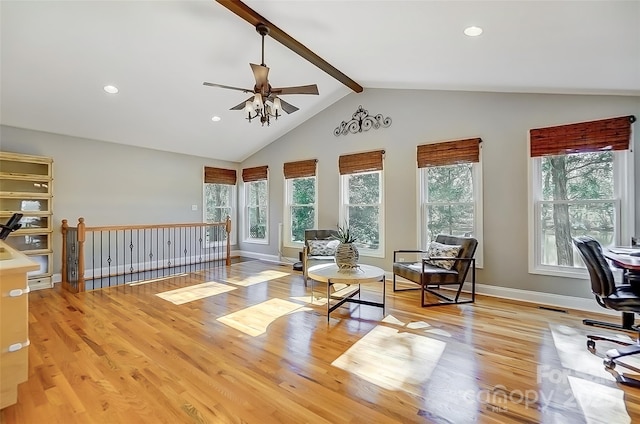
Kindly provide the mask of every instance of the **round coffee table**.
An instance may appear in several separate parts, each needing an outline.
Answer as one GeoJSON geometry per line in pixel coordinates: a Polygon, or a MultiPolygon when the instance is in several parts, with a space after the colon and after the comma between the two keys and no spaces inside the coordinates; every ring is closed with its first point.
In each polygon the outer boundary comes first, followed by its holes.
{"type": "Polygon", "coordinates": [[[365,265],[359,265],[357,268],[349,270],[342,270],[334,263],[329,264],[321,264],[313,266],[308,269],[308,276],[312,280],[311,289],[312,302],[314,293],[314,281],[327,283],[327,321],[329,321],[330,313],[346,302],[381,307],[384,314],[386,292],[385,275],[384,270],[375,266],[365,265]],[[374,302],[360,299],[360,284],[382,282],[383,287],[382,302],[374,302]],[[332,284],[358,285],[357,289],[348,293],[346,296],[330,296],[332,284]],[[337,303],[331,306],[331,299],[338,299],[337,303]],[[352,298],[358,294],[358,299],[352,298]]]}

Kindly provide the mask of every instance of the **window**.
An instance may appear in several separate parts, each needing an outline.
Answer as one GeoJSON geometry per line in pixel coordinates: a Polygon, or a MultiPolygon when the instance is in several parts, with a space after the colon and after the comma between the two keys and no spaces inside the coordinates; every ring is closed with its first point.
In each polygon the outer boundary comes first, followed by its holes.
{"type": "MultiPolygon", "coordinates": [[[[204,213],[204,221],[208,223],[225,221],[228,215],[234,224],[236,213],[236,198],[235,194],[236,188],[236,170],[231,170],[219,168],[205,167],[204,184],[204,205],[203,209],[204,213]]],[[[230,243],[235,244],[235,233],[232,231],[230,243]]],[[[206,236],[208,241],[212,236],[208,233],[206,236]]],[[[222,232],[224,236],[226,239],[226,233],[222,232]]]]}
{"type": "Polygon", "coordinates": [[[633,158],[628,149],[630,137],[630,117],[625,117],[564,126],[531,130],[531,176],[532,208],[530,225],[533,236],[529,271],[544,274],[583,277],[585,267],[578,253],[573,247],[572,236],[591,235],[604,246],[622,244],[631,238],[633,225],[633,197],[630,179],[633,158]],[[613,138],[609,135],[612,126],[618,127],[613,138]]]}
{"type": "Polygon", "coordinates": [[[243,169],[244,193],[244,201],[245,207],[244,220],[244,230],[245,240],[251,242],[268,242],[268,203],[267,166],[243,169]]]}
{"type": "Polygon", "coordinates": [[[420,197],[420,247],[425,250],[438,234],[443,234],[477,238],[478,247],[475,255],[477,266],[482,267],[483,248],[482,235],[482,178],[480,156],[480,138],[473,138],[418,146],[418,157],[420,197]]]}
{"type": "Polygon", "coordinates": [[[382,168],[384,150],[358,154],[341,156],[339,163],[341,177],[340,194],[340,223],[348,225],[356,238],[356,244],[362,256],[384,257],[384,210],[383,177],[382,168]]]}
{"type": "Polygon", "coordinates": [[[300,247],[304,242],[304,233],[306,229],[310,229],[317,228],[317,199],[316,160],[309,160],[305,161],[284,163],[285,191],[285,200],[283,234],[283,244],[288,247],[300,247]]]}

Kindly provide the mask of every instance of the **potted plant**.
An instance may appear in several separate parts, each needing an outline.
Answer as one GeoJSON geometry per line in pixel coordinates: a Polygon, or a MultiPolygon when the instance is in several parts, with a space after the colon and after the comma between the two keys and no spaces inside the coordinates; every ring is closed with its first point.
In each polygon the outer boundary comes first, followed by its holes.
{"type": "Polygon", "coordinates": [[[359,253],[355,243],[356,239],[347,223],[343,226],[337,225],[337,233],[334,237],[341,243],[336,247],[335,260],[336,264],[340,270],[351,270],[359,267],[358,266],[359,253]]]}

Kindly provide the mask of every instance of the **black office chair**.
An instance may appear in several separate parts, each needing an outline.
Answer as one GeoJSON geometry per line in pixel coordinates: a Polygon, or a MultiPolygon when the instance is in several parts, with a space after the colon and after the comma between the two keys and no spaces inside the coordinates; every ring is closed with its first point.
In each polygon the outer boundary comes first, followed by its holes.
{"type": "MultiPolygon", "coordinates": [[[[640,313],[640,288],[628,284],[616,285],[609,265],[603,254],[601,244],[592,237],[586,236],[573,238],[573,242],[582,257],[590,276],[592,291],[599,305],[606,308],[629,313],[640,313]]],[[[640,327],[633,325],[629,329],[639,333],[639,339],[634,343],[628,343],[615,338],[596,335],[588,335],[587,346],[591,351],[595,351],[595,341],[600,340],[605,340],[625,346],[608,350],[605,354],[604,365],[610,372],[614,369],[618,359],[631,355],[640,354],[640,327]]],[[[640,387],[640,380],[635,379],[612,372],[619,383],[640,387]]]]}

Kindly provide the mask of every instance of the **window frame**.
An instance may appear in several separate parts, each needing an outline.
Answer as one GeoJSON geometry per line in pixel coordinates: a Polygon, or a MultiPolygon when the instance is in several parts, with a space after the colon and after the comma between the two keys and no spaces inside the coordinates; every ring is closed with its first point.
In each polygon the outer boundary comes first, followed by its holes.
{"type": "Polygon", "coordinates": [[[293,192],[293,186],[294,180],[313,178],[315,182],[314,185],[314,203],[312,204],[314,209],[314,223],[312,228],[318,228],[318,180],[317,175],[313,176],[290,178],[285,178],[284,181],[285,186],[284,189],[283,227],[282,242],[283,247],[294,248],[302,248],[304,245],[304,241],[298,242],[290,240],[292,225],[292,216],[291,209],[295,206],[310,206],[309,204],[305,205],[292,204],[293,192]]]}
{"type": "Polygon", "coordinates": [[[258,244],[269,244],[269,190],[268,177],[267,179],[263,179],[252,181],[243,182],[243,224],[242,226],[243,230],[243,241],[247,243],[258,244]],[[249,208],[254,206],[249,206],[249,191],[252,184],[256,184],[259,183],[264,183],[265,185],[266,192],[264,209],[266,214],[265,229],[265,238],[254,238],[250,236],[249,208]]]}
{"type": "MultiPolygon", "coordinates": [[[[543,156],[528,157],[528,189],[529,211],[528,215],[529,237],[529,273],[533,274],[554,276],[570,278],[584,279],[589,277],[588,272],[585,267],[576,266],[572,267],[557,265],[542,264],[542,244],[540,214],[542,205],[556,202],[543,200],[542,173],[542,164],[543,156]]],[[[613,179],[614,191],[612,199],[572,200],[570,204],[590,203],[608,201],[612,201],[616,209],[615,213],[614,244],[625,244],[625,240],[629,240],[634,233],[634,186],[633,182],[634,160],[631,145],[629,150],[613,150],[613,179]]]]}
{"type": "MultiPolygon", "coordinates": [[[[379,232],[379,245],[378,249],[371,249],[358,247],[360,256],[380,258],[385,258],[385,216],[384,175],[384,168],[380,170],[350,173],[340,175],[339,194],[339,221],[341,226],[348,223],[346,220],[348,207],[352,204],[347,203],[349,194],[348,185],[348,178],[353,175],[374,174],[379,174],[380,194],[380,198],[379,203],[375,204],[379,206],[379,214],[378,218],[379,232]]],[[[365,206],[375,205],[373,204],[366,204],[365,206]]]]}
{"type": "MultiPolygon", "coordinates": [[[[474,232],[473,236],[478,243],[475,255],[476,268],[482,269],[484,253],[483,244],[483,183],[482,160],[482,149],[479,149],[479,162],[467,162],[471,167],[471,172],[473,187],[472,193],[474,214],[473,219],[474,232]]],[[[417,180],[418,194],[416,198],[418,199],[418,212],[417,216],[418,222],[418,237],[417,242],[420,249],[425,251],[428,247],[427,232],[427,208],[430,203],[426,199],[426,189],[427,179],[425,175],[431,167],[427,167],[417,168],[417,180]]],[[[455,204],[466,204],[470,202],[457,202],[455,204]]],[[[443,166],[457,166],[458,164],[442,165],[443,166]]],[[[443,202],[434,202],[430,204],[439,204],[443,202]]],[[[443,203],[446,204],[452,204],[454,203],[443,203]]]]}
{"type": "MultiPolygon", "coordinates": [[[[233,187],[229,191],[230,195],[229,202],[231,211],[229,215],[232,223],[232,228],[233,230],[233,225],[236,221],[237,213],[237,197],[236,193],[237,189],[236,185],[229,184],[211,183],[203,182],[203,201],[202,218],[204,223],[208,223],[207,216],[207,203],[206,188],[207,184],[216,185],[227,185],[233,187]]],[[[230,245],[237,245],[237,237],[235,231],[231,231],[230,236],[230,245]]]]}

